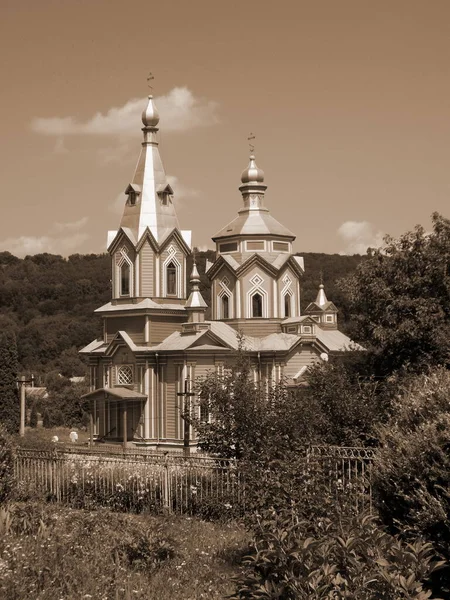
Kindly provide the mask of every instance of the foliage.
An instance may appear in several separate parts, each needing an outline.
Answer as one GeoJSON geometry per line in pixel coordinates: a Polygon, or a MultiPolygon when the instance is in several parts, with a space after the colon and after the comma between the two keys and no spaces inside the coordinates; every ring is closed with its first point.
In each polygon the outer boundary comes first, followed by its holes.
{"type": "Polygon", "coordinates": [[[13,439],[8,433],[4,425],[0,423],[0,505],[7,501],[12,495],[14,487],[14,450],[13,439]]]}
{"type": "MultiPolygon", "coordinates": [[[[439,552],[450,562],[450,462],[449,450],[450,446],[450,371],[441,368],[426,374],[418,375],[409,382],[395,400],[392,417],[388,423],[380,428],[381,447],[375,466],[374,489],[377,495],[380,513],[385,523],[394,531],[410,531],[411,535],[422,536],[433,543],[439,552]]],[[[436,589],[450,588],[450,568],[440,572],[436,589]]]]}
{"type": "Polygon", "coordinates": [[[431,544],[418,541],[413,544],[405,544],[383,531],[372,517],[366,514],[350,515],[343,513],[340,519],[324,518],[317,522],[297,519],[294,514],[287,514],[268,522],[261,522],[255,538],[255,553],[246,558],[247,572],[237,580],[237,592],[229,598],[238,599],[250,598],[294,600],[334,600],[348,598],[363,600],[400,598],[425,600],[431,596],[430,592],[424,590],[423,583],[432,572],[442,566],[441,562],[433,561],[434,554],[431,544]]]}
{"type": "Polygon", "coordinates": [[[17,348],[14,334],[8,331],[0,332],[0,422],[2,422],[10,433],[17,432],[19,428],[20,416],[20,406],[17,385],[18,368],[17,357],[17,348]]]}
{"type": "Polygon", "coordinates": [[[309,368],[305,376],[308,385],[300,391],[306,404],[310,406],[310,413],[314,411],[317,416],[317,440],[322,444],[352,446],[376,444],[376,427],[388,417],[391,394],[397,383],[394,378],[388,381],[375,378],[371,373],[370,355],[355,352],[348,358],[331,358],[329,362],[317,363],[309,368]]]}
{"type": "Polygon", "coordinates": [[[172,518],[112,513],[106,510],[90,512],[33,503],[0,508],[0,597],[15,600],[34,598],[41,600],[53,600],[57,598],[97,598],[101,600],[171,600],[175,598],[221,598],[232,592],[231,576],[238,574],[238,567],[230,558],[247,546],[247,534],[235,525],[219,525],[188,518],[172,518]]]}
{"type": "Polygon", "coordinates": [[[378,369],[382,372],[389,373],[406,365],[419,371],[425,370],[431,365],[450,365],[450,221],[435,212],[432,216],[433,230],[430,234],[418,225],[413,232],[407,232],[397,240],[387,236],[385,246],[359,265],[355,274],[341,284],[350,302],[350,310],[360,337],[373,348],[377,358],[378,369]]]}
{"type": "Polygon", "coordinates": [[[249,356],[240,349],[235,363],[224,370],[223,374],[211,373],[198,382],[198,390],[201,418],[191,415],[188,418],[197,431],[199,449],[226,458],[233,458],[249,460],[253,458],[260,460],[262,455],[281,456],[287,451],[304,446],[314,435],[315,418],[301,396],[291,393],[283,382],[277,385],[254,384],[252,373],[252,367],[249,356]]]}
{"type": "Polygon", "coordinates": [[[30,416],[29,425],[32,428],[36,428],[38,424],[38,414],[36,404],[34,401],[31,408],[30,416]]]}
{"type": "Polygon", "coordinates": [[[43,420],[43,427],[47,429],[51,428],[52,426],[52,422],[49,410],[46,406],[43,411],[42,422],[43,420]]]}

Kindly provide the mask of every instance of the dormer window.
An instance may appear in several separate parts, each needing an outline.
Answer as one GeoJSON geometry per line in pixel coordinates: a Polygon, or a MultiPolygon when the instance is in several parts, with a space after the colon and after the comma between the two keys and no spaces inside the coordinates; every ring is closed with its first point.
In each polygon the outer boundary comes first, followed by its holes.
{"type": "Polygon", "coordinates": [[[169,206],[170,203],[173,195],[173,191],[170,185],[166,184],[167,185],[161,185],[157,187],[157,191],[158,197],[162,206],[169,206]]]}
{"type": "Polygon", "coordinates": [[[141,187],[136,184],[130,184],[125,191],[125,194],[128,196],[127,201],[127,205],[130,206],[135,206],[137,203],[139,195],[141,192],[141,187]]]}

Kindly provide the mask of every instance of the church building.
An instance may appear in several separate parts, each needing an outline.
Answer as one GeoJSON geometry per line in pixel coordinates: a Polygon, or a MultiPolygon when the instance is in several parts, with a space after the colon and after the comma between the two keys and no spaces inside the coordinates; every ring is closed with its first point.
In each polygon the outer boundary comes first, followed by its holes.
{"type": "MultiPolygon", "coordinates": [[[[186,435],[182,414],[186,397],[184,393],[194,381],[212,371],[221,372],[232,360],[238,348],[240,333],[244,347],[251,355],[255,380],[269,384],[283,380],[294,386],[299,384],[306,369],[314,362],[357,347],[348,337],[338,330],[337,309],[327,298],[322,284],[315,300],[300,314],[301,279],[304,272],[304,259],[293,254],[292,247],[296,235],[273,218],[265,204],[264,174],[252,155],[241,177],[242,207],[232,221],[211,238],[216,246],[216,260],[205,267],[211,283],[211,320],[205,320],[206,303],[199,290],[199,275],[195,262],[191,274],[186,271],[187,258],[191,252],[191,232],[180,229],[173,200],[174,192],[168,182],[160,156],[157,138],[159,116],[151,95],[142,116],[143,134],[142,150],[132,179],[124,191],[127,196],[119,229],[108,233],[108,251],[111,256],[112,297],[110,302],[95,311],[103,321],[103,335],[80,351],[89,358],[91,392],[86,396],[91,400],[94,440],[139,445],[162,449],[181,449],[187,440],[195,452],[195,431],[186,435]],[[187,298],[187,280],[189,276],[191,292],[187,298]]],[[[191,410],[199,410],[192,397],[191,410]]]]}

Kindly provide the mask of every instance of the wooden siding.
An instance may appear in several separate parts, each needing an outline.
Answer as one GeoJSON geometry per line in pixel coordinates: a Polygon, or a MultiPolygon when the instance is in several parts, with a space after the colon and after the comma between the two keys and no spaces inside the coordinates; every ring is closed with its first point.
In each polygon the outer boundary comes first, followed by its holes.
{"type": "Polygon", "coordinates": [[[106,342],[109,343],[114,337],[118,331],[125,331],[135,343],[140,344],[144,343],[145,339],[145,317],[137,316],[131,317],[110,317],[106,319],[106,342]]]}
{"type": "Polygon", "coordinates": [[[181,323],[187,320],[185,315],[178,317],[151,317],[151,321],[149,325],[150,333],[150,344],[155,345],[160,343],[171,334],[176,331],[181,331],[181,323]]]}
{"type": "Polygon", "coordinates": [[[281,333],[280,319],[250,319],[246,320],[242,319],[236,319],[234,320],[226,320],[225,322],[237,331],[241,331],[246,335],[257,337],[263,337],[275,333],[281,333]]]}
{"type": "Polygon", "coordinates": [[[264,311],[267,311],[268,318],[273,317],[273,277],[270,275],[263,269],[256,264],[241,280],[241,316],[247,316],[248,303],[248,293],[255,288],[253,284],[249,282],[255,275],[259,275],[263,279],[263,283],[261,284],[260,288],[265,291],[267,295],[264,301],[265,308],[264,311]]]}
{"type": "Polygon", "coordinates": [[[155,295],[154,286],[154,264],[155,260],[154,256],[154,252],[147,240],[143,245],[140,254],[140,296],[145,297],[151,297],[155,295]]]}
{"type": "Polygon", "coordinates": [[[299,347],[288,356],[284,370],[284,375],[291,380],[299,371],[304,366],[308,366],[319,360],[319,352],[310,346],[304,345],[299,347]]]}
{"type": "Polygon", "coordinates": [[[177,377],[178,367],[171,361],[169,361],[165,369],[166,388],[165,409],[165,437],[170,438],[176,438],[177,400],[177,377]]]}

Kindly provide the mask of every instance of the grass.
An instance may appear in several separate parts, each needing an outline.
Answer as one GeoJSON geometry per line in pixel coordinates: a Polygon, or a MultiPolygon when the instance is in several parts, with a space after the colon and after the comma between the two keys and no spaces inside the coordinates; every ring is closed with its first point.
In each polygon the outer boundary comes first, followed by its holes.
{"type": "Polygon", "coordinates": [[[248,549],[249,535],[236,524],[217,524],[186,517],[161,517],[115,513],[105,510],[91,512],[37,503],[12,504],[0,510],[0,597],[15,600],[30,598],[34,600],[77,600],[91,598],[97,600],[190,600],[222,598],[234,590],[232,577],[240,573],[239,561],[248,549]]]}
{"type": "Polygon", "coordinates": [[[69,435],[71,431],[76,431],[78,434],[78,439],[77,444],[82,445],[86,445],[89,441],[89,431],[78,428],[57,427],[49,428],[38,427],[34,428],[26,427],[24,437],[15,436],[19,444],[23,446],[39,448],[43,446],[55,446],[52,441],[53,436],[57,436],[59,441],[55,444],[60,447],[67,443],[70,443],[69,435]]]}

